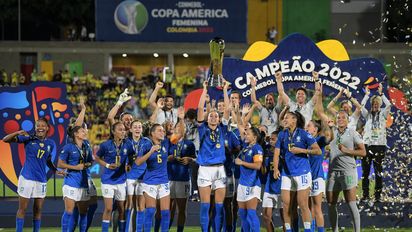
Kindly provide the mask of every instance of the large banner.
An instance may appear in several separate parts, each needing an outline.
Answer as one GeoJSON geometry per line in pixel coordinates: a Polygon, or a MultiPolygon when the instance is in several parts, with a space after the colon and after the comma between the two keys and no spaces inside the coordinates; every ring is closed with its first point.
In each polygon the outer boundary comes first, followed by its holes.
{"type": "Polygon", "coordinates": [[[218,0],[184,1],[170,0],[128,0],[124,1],[118,0],[95,0],[96,12],[96,39],[102,41],[122,41],[145,42],[207,42],[212,38],[217,36],[222,37],[228,42],[246,42],[247,14],[247,0],[228,0],[224,1],[218,0]]]}
{"type": "MultiPolygon", "coordinates": [[[[38,118],[45,117],[49,122],[49,128],[48,137],[52,139],[56,145],[56,149],[52,151],[52,159],[56,164],[58,157],[57,152],[65,145],[66,129],[69,124],[69,120],[73,115],[71,102],[66,97],[66,86],[64,83],[50,82],[37,82],[29,86],[7,87],[0,88],[0,139],[6,135],[20,130],[24,130],[30,134],[35,134],[35,122],[38,118]]],[[[20,143],[6,143],[0,140],[0,179],[11,189],[16,192],[18,181],[18,177],[26,159],[24,144],[20,143]]],[[[48,178],[53,174],[48,169],[48,178]]]]}
{"type": "MultiPolygon", "coordinates": [[[[364,88],[367,87],[372,90],[372,94],[378,87],[379,83],[383,83],[385,90],[387,87],[386,74],[383,66],[378,60],[371,58],[350,59],[346,50],[340,42],[335,40],[326,40],[315,44],[308,38],[300,34],[292,34],[281,41],[278,46],[265,42],[257,42],[250,47],[242,59],[225,58],[223,62],[223,75],[231,84],[232,90],[240,91],[242,98],[242,103],[250,102],[250,77],[257,77],[257,83],[256,92],[258,98],[263,97],[267,93],[277,93],[276,82],[274,75],[276,71],[281,71],[283,75],[283,82],[285,89],[303,87],[314,90],[314,81],[312,77],[312,71],[317,71],[321,80],[325,94],[337,93],[342,88],[348,88],[352,93],[355,98],[361,99],[364,95],[364,88]]],[[[218,98],[219,92],[211,90],[210,93],[214,98],[218,98]]]]}

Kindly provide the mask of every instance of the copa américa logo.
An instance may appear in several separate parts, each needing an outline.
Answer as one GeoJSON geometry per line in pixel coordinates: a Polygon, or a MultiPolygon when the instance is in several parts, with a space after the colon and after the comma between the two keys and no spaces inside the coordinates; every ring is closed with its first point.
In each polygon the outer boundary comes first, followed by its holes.
{"type": "Polygon", "coordinates": [[[143,31],[146,26],[148,22],[149,16],[148,12],[145,6],[141,2],[133,0],[127,0],[120,3],[116,8],[114,14],[114,18],[115,24],[119,30],[124,33],[133,35],[134,34],[139,34],[143,31]]]}

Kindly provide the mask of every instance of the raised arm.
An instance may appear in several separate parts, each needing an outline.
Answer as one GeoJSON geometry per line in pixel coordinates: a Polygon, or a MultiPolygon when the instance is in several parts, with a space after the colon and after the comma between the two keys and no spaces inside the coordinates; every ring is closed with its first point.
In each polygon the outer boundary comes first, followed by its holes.
{"type": "Polygon", "coordinates": [[[365,107],[370,95],[370,91],[368,87],[366,87],[365,90],[365,95],[361,102],[361,112],[363,117],[366,118],[368,114],[368,110],[365,107]]]}
{"type": "Polygon", "coordinates": [[[9,134],[5,136],[2,140],[4,142],[9,143],[13,142],[17,142],[17,136],[20,135],[28,135],[26,131],[22,130],[18,131],[17,131],[9,134]]]}
{"type": "Polygon", "coordinates": [[[253,103],[257,102],[256,93],[256,84],[257,82],[255,77],[252,77],[250,81],[251,83],[251,102],[253,103]]]}
{"type": "Polygon", "coordinates": [[[109,122],[110,125],[113,125],[115,122],[115,117],[118,112],[118,111],[122,105],[126,102],[131,99],[131,96],[128,96],[129,93],[127,87],[122,94],[120,94],[119,98],[116,104],[110,111],[107,118],[109,122]]]}
{"type": "Polygon", "coordinates": [[[86,107],[84,103],[84,96],[80,96],[79,103],[81,110],[75,122],[75,126],[82,126],[84,122],[85,115],[86,109],[86,107]]]}
{"type": "Polygon", "coordinates": [[[229,104],[228,94],[227,96],[227,91],[229,87],[230,83],[229,82],[225,80],[224,83],[223,90],[224,96],[228,99],[225,99],[225,107],[223,115],[223,119],[227,121],[229,120],[230,110],[228,106],[230,105],[228,104],[226,104],[226,100],[229,104]]]}
{"type": "Polygon", "coordinates": [[[313,96],[311,100],[313,104],[317,104],[316,103],[321,95],[317,93],[321,91],[321,83],[320,81],[318,72],[313,71],[312,74],[313,77],[315,81],[315,94],[313,96]]]}
{"type": "Polygon", "coordinates": [[[336,115],[338,112],[334,107],[336,102],[337,102],[340,97],[342,96],[344,89],[342,88],[336,96],[331,100],[327,106],[328,113],[329,111],[332,115],[336,115]]]}
{"type": "Polygon", "coordinates": [[[382,98],[383,103],[385,106],[382,112],[383,112],[383,113],[385,117],[386,119],[389,113],[390,113],[391,105],[390,101],[389,101],[385,95],[384,93],[383,95],[383,88],[382,84],[380,84],[378,90],[379,94],[382,98]]]}
{"type": "Polygon", "coordinates": [[[360,103],[358,102],[356,98],[352,97],[352,93],[348,90],[350,89],[346,89],[344,92],[347,97],[352,103],[356,108],[354,112],[352,113],[357,117],[359,117],[361,112],[362,107],[360,103]]]}
{"type": "Polygon", "coordinates": [[[159,98],[155,108],[154,109],[152,114],[149,119],[150,122],[153,123],[157,123],[157,119],[159,111],[164,107],[164,100],[163,98],[159,98]]]}
{"type": "Polygon", "coordinates": [[[199,122],[203,122],[205,119],[205,115],[204,108],[206,99],[207,91],[207,81],[204,81],[203,84],[203,91],[200,97],[198,105],[197,117],[197,121],[199,122]]]}
{"type": "Polygon", "coordinates": [[[288,105],[290,101],[290,99],[285,92],[284,89],[282,81],[282,73],[279,71],[275,73],[275,75],[279,97],[281,97],[284,103],[284,104],[288,105]]]}
{"type": "Polygon", "coordinates": [[[152,93],[149,99],[149,104],[153,110],[155,109],[157,104],[156,101],[157,96],[160,89],[163,88],[164,84],[163,82],[157,82],[155,88],[152,93]]]}

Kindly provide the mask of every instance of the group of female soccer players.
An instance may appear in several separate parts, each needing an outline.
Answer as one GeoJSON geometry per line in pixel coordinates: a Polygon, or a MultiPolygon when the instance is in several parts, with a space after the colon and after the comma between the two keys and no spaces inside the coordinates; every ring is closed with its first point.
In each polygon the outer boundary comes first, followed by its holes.
{"type": "MultiPolygon", "coordinates": [[[[344,192],[345,199],[349,206],[355,230],[360,232],[360,218],[356,203],[357,174],[355,156],[365,156],[365,147],[356,127],[357,120],[352,113],[350,101],[358,108],[362,106],[346,92],[349,99],[341,104],[342,109],[336,112],[336,123],[327,116],[322,106],[322,88],[317,73],[313,72],[316,93],[312,99],[306,103],[306,90],[301,88],[296,91],[296,102],[289,99],[283,88],[281,73],[276,73],[277,87],[279,93],[278,105],[274,107],[274,95],[269,93],[265,98],[265,105],[260,105],[255,96],[256,80],[251,80],[253,106],[240,107],[240,94],[233,91],[228,95],[229,82],[225,82],[223,89],[224,99],[216,104],[208,101],[206,81],[204,84],[197,111],[197,128],[193,128],[197,134],[197,142],[186,138],[185,113],[182,107],[176,110],[166,107],[168,100],[160,99],[155,106],[149,125],[138,120],[128,113],[122,113],[116,122],[115,117],[122,105],[130,99],[126,89],[108,115],[111,134],[109,139],[101,144],[94,160],[105,169],[101,177],[101,188],[104,204],[102,231],[108,231],[110,222],[118,221],[118,231],[150,231],[154,217],[159,230],[169,231],[176,205],[178,209],[178,231],[183,231],[186,217],[186,204],[190,191],[190,162],[198,163],[197,183],[200,196],[200,225],[203,232],[211,228],[215,231],[235,231],[238,215],[243,231],[260,231],[260,220],[255,210],[262,197],[263,219],[267,231],[274,231],[272,219],[273,209],[280,209],[283,231],[295,231],[299,215],[299,209],[305,231],[324,231],[324,219],[321,207],[323,195],[326,191],[331,225],[334,231],[338,230],[336,205],[340,191],[344,192]],[[261,113],[261,127],[252,127],[249,122],[251,111],[257,107],[261,113]],[[329,146],[329,172],[326,188],[322,164],[327,146],[329,146]],[[321,120],[312,120],[313,112],[321,120]],[[114,207],[119,214],[113,215],[114,207]]],[[[78,224],[80,231],[87,231],[97,207],[96,189],[88,170],[93,161],[92,150],[87,138],[88,132],[84,120],[86,108],[81,100],[81,110],[76,121],[68,129],[68,141],[60,152],[57,167],[62,169],[57,173],[64,175],[63,193],[65,208],[61,221],[62,231],[73,231],[78,224]]],[[[46,164],[57,172],[50,158],[55,143],[47,138],[48,125],[46,119],[40,119],[36,122],[35,135],[29,136],[24,130],[7,135],[3,141],[25,143],[26,161],[19,178],[18,190],[19,196],[19,208],[16,218],[16,231],[22,231],[25,212],[30,198],[34,198],[34,232],[40,229],[41,209],[46,192],[46,164]]],[[[155,93],[162,87],[162,83],[157,83],[155,93]]]]}

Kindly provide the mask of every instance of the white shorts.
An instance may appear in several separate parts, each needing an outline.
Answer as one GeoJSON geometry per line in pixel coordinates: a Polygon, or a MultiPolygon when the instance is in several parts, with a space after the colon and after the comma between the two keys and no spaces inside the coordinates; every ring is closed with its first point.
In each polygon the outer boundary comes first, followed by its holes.
{"type": "Polygon", "coordinates": [[[26,179],[21,175],[20,174],[18,181],[18,195],[22,197],[30,199],[31,198],[44,198],[46,197],[47,189],[47,183],[40,182],[26,179]]]}
{"type": "Polygon", "coordinates": [[[263,208],[274,208],[278,209],[283,208],[281,199],[280,194],[272,194],[265,192],[263,196],[263,200],[262,205],[263,208]]]}
{"type": "Polygon", "coordinates": [[[151,197],[155,199],[160,199],[169,195],[170,195],[170,190],[169,183],[156,185],[149,185],[144,183],[142,184],[143,188],[143,192],[147,194],[151,197]]]}
{"type": "Polygon", "coordinates": [[[237,201],[240,202],[245,202],[250,200],[254,198],[256,198],[259,200],[261,200],[260,195],[261,197],[261,187],[257,186],[249,187],[239,184],[237,190],[237,201]]]}
{"type": "Polygon", "coordinates": [[[88,188],[90,197],[97,196],[97,192],[96,187],[92,178],[89,178],[88,181],[88,188]]]}
{"type": "Polygon", "coordinates": [[[312,187],[311,189],[310,196],[316,196],[320,194],[321,193],[325,193],[325,188],[326,190],[325,184],[325,180],[322,178],[318,178],[312,181],[312,187]]]}
{"type": "Polygon", "coordinates": [[[66,185],[63,185],[62,192],[63,190],[63,199],[67,197],[68,198],[73,200],[76,202],[82,201],[86,201],[90,200],[90,195],[88,189],[89,188],[77,188],[66,185]]]}
{"type": "Polygon", "coordinates": [[[170,181],[170,196],[172,199],[181,198],[188,198],[190,194],[190,181],[170,181]]]}
{"type": "Polygon", "coordinates": [[[198,187],[204,187],[211,186],[212,191],[213,190],[226,187],[226,175],[225,170],[223,165],[219,166],[199,166],[197,184],[198,182],[198,187]]]}
{"type": "Polygon", "coordinates": [[[113,198],[118,201],[125,201],[126,199],[126,183],[121,183],[123,184],[113,184],[115,185],[107,184],[102,184],[101,186],[102,192],[102,196],[105,198],[113,198]]]}
{"type": "Polygon", "coordinates": [[[142,184],[143,184],[141,180],[128,179],[126,180],[127,186],[127,195],[135,195],[142,196],[143,194],[143,188],[142,184]]]}
{"type": "Polygon", "coordinates": [[[226,190],[225,197],[227,198],[234,197],[235,191],[235,182],[233,174],[232,176],[228,177],[227,177],[226,181],[227,179],[226,186],[226,190]]]}
{"type": "Polygon", "coordinates": [[[304,189],[311,188],[312,183],[311,174],[310,172],[299,176],[282,176],[281,183],[281,188],[282,190],[295,191],[306,190],[304,189]]]}

